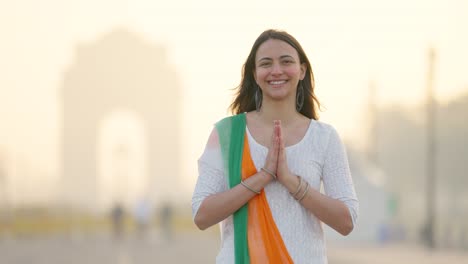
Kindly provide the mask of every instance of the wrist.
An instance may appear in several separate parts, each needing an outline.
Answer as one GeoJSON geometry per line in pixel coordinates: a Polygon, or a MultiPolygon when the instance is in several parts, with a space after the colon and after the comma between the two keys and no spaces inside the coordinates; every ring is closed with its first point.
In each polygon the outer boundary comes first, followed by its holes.
{"type": "Polygon", "coordinates": [[[277,179],[277,175],[273,172],[272,171],[267,169],[263,167],[262,166],[261,171],[269,175],[272,179],[272,180],[276,180],[277,179]]]}
{"type": "Polygon", "coordinates": [[[265,185],[275,180],[273,178],[270,174],[263,170],[259,170],[257,173],[261,179],[262,183],[264,183],[264,185],[265,185]]]}
{"type": "Polygon", "coordinates": [[[291,193],[295,191],[299,183],[299,178],[298,176],[291,173],[286,174],[288,175],[283,175],[279,181],[285,186],[287,190],[291,193]]]}

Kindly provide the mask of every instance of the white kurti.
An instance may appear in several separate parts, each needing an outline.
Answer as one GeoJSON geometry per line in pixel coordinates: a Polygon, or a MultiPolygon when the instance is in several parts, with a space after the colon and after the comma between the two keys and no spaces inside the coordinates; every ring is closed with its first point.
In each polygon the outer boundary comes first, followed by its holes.
{"type": "MultiPolygon", "coordinates": [[[[326,195],[344,202],[349,210],[354,224],[357,218],[358,210],[358,202],[355,192],[349,168],[346,152],[343,144],[335,129],[331,126],[322,122],[311,120],[310,125],[303,139],[296,144],[286,148],[288,165],[292,173],[302,176],[312,188],[319,190],[322,182],[326,195]]],[[[321,222],[290,195],[287,189],[277,182],[272,182],[265,187],[266,195],[273,217],[289,253],[295,263],[327,263],[327,257],[325,241],[321,222]]],[[[224,174],[223,163],[219,143],[209,142],[198,162],[199,168],[199,175],[192,199],[192,207],[193,216],[194,218],[203,200],[209,195],[228,190],[227,178],[224,174]]],[[[221,228],[221,247],[216,259],[216,263],[234,263],[234,244],[233,219],[232,215],[220,222],[221,228]]],[[[258,144],[246,128],[252,159],[258,171],[263,167],[268,150],[265,146],[258,144]]],[[[212,134],[211,138],[218,138],[212,134]]],[[[212,133],[217,133],[215,128],[212,133]]]]}

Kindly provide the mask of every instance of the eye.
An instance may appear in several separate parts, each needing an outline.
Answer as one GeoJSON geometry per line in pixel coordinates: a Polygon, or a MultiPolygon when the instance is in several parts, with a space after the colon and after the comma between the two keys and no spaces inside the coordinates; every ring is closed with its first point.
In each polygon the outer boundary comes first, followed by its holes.
{"type": "Polygon", "coordinates": [[[259,65],[259,67],[267,67],[271,65],[271,62],[261,62],[259,65]]]}
{"type": "Polygon", "coordinates": [[[287,64],[286,65],[294,63],[294,61],[292,60],[283,60],[283,64],[287,64]]]}

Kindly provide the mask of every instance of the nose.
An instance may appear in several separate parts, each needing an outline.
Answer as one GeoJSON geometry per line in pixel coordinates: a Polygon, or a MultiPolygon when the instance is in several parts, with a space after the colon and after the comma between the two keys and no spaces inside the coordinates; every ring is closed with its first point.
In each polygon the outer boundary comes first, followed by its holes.
{"type": "Polygon", "coordinates": [[[271,74],[273,75],[277,75],[282,74],[282,68],[280,64],[278,63],[274,63],[272,66],[271,74]]]}

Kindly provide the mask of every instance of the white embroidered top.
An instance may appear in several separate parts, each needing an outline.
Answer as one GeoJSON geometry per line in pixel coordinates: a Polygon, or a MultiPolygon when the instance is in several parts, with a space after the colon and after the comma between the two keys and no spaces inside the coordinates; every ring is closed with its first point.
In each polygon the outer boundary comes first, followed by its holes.
{"type": "MultiPolygon", "coordinates": [[[[351,176],[345,149],[339,136],[333,127],[322,122],[311,120],[309,127],[303,139],[295,145],[286,147],[288,165],[292,173],[302,176],[313,189],[320,190],[321,182],[326,195],[344,202],[350,212],[354,225],[356,221],[358,212],[358,202],[351,176]]],[[[277,182],[272,182],[265,187],[266,195],[273,217],[289,253],[295,263],[327,263],[327,257],[325,241],[321,222],[290,195],[287,189],[277,182]]],[[[227,178],[224,174],[223,163],[219,144],[208,143],[198,162],[199,175],[192,199],[192,212],[194,218],[204,199],[212,194],[228,190],[227,178]]],[[[216,263],[234,263],[234,246],[233,219],[232,215],[220,222],[221,234],[221,247],[216,259],[216,263]]],[[[258,171],[263,167],[268,150],[266,147],[257,143],[250,133],[246,128],[252,159],[258,171]]],[[[215,128],[210,138],[217,137],[215,128]]]]}

